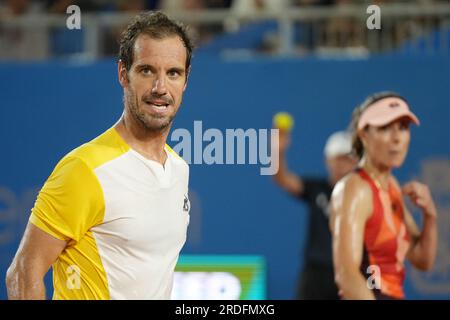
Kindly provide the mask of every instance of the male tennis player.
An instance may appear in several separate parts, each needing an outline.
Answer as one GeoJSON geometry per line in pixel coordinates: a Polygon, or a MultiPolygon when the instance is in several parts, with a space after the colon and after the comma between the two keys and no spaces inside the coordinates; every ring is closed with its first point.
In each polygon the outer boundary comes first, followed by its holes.
{"type": "Polygon", "coordinates": [[[185,242],[189,216],[188,183],[189,166],[165,144],[170,128],[182,101],[190,68],[192,46],[183,26],[170,20],[162,13],[149,12],[137,16],[121,35],[118,68],[118,77],[124,93],[124,113],[117,123],[98,137],[67,154],[57,165],[39,194],[17,253],[7,273],[7,289],[9,299],[45,299],[44,276],[53,265],[54,299],[170,299],[174,269],[181,249],[185,242]]]}

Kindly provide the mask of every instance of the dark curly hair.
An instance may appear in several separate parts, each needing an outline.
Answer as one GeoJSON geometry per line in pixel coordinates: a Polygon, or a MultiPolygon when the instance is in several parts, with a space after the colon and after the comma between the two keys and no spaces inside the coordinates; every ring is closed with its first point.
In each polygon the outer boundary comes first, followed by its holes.
{"type": "Polygon", "coordinates": [[[361,140],[358,135],[358,123],[363,112],[370,106],[376,102],[389,97],[393,97],[401,99],[407,103],[408,103],[406,99],[402,96],[395,92],[387,91],[375,93],[366,98],[365,101],[355,108],[352,114],[352,119],[350,124],[350,128],[349,128],[352,133],[352,151],[354,155],[361,159],[364,153],[364,148],[361,140]]]}
{"type": "Polygon", "coordinates": [[[187,56],[185,66],[188,73],[191,63],[193,45],[188,35],[187,28],[182,24],[169,19],[164,13],[157,11],[149,11],[138,15],[134,18],[122,33],[119,42],[120,46],[118,58],[124,63],[127,71],[129,71],[134,59],[134,44],[137,38],[141,34],[145,34],[154,39],[162,39],[173,36],[178,36],[182,41],[186,49],[187,56]]]}

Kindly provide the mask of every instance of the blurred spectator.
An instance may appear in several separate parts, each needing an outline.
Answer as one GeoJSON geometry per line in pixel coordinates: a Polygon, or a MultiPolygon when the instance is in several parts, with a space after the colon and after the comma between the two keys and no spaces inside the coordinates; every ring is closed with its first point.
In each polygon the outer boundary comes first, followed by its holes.
{"type": "MultiPolygon", "coordinates": [[[[166,0],[161,3],[161,9],[164,11],[169,13],[173,12],[177,13],[181,11],[196,11],[208,9],[224,9],[229,8],[234,1],[230,0],[166,0]]],[[[199,23],[195,23],[189,22],[189,32],[196,45],[200,45],[210,40],[214,37],[224,32],[224,28],[222,23],[202,25],[199,23]]]]}
{"type": "MultiPolygon", "coordinates": [[[[134,14],[141,11],[149,10],[153,10],[160,9],[161,4],[167,2],[163,0],[116,0],[111,3],[113,4],[111,8],[118,11],[118,12],[134,14]]],[[[119,48],[118,40],[122,31],[125,26],[126,25],[122,26],[105,28],[101,30],[101,48],[100,48],[102,56],[117,56],[119,48]]]]}
{"type": "Polygon", "coordinates": [[[23,60],[38,59],[45,59],[48,55],[48,40],[45,28],[34,24],[31,19],[38,19],[38,15],[42,8],[40,5],[29,0],[7,0],[0,3],[0,58],[5,59],[23,60]],[[7,22],[13,22],[20,18],[28,18],[29,23],[26,27],[11,25],[7,22]]]}
{"type": "MultiPolygon", "coordinates": [[[[354,47],[359,47],[363,45],[363,34],[365,26],[364,21],[355,18],[339,17],[334,17],[328,20],[326,28],[326,36],[324,45],[327,47],[341,48],[354,47]]],[[[335,0],[336,10],[338,10],[342,7],[352,4],[358,4],[361,2],[357,0],[335,0]]]]}
{"type": "Polygon", "coordinates": [[[285,10],[288,6],[290,2],[287,0],[234,0],[232,4],[231,9],[233,10],[233,14],[240,17],[241,16],[251,17],[256,14],[262,12],[279,12],[285,10]]]}
{"type": "MultiPolygon", "coordinates": [[[[219,23],[217,24],[212,24],[205,26],[203,26],[198,29],[199,32],[199,36],[197,40],[197,44],[204,43],[225,32],[225,28],[223,23],[219,23]]],[[[231,0],[203,0],[203,5],[205,9],[230,9],[233,1],[231,0]]]]}
{"type": "Polygon", "coordinates": [[[204,5],[202,0],[165,0],[161,2],[160,6],[163,11],[172,12],[182,11],[187,10],[199,10],[204,8],[204,5]]]}
{"type": "MultiPolygon", "coordinates": [[[[119,48],[118,40],[122,31],[125,25],[124,26],[103,28],[101,32],[101,56],[117,56],[119,48]]],[[[123,0],[117,0],[113,2],[113,9],[124,13],[128,12],[132,13],[136,13],[142,11],[146,9],[147,4],[145,0],[133,0],[129,1],[123,0]]]]}
{"type": "Polygon", "coordinates": [[[124,12],[137,13],[141,11],[145,11],[147,9],[147,5],[146,0],[119,0],[118,3],[118,8],[120,12],[124,12]]]}
{"type": "Polygon", "coordinates": [[[230,8],[232,4],[233,0],[203,0],[204,3],[206,8],[210,9],[217,8],[230,8]]]}
{"type": "Polygon", "coordinates": [[[251,21],[257,14],[272,13],[282,13],[290,6],[290,0],[234,0],[231,5],[232,17],[225,21],[226,30],[230,32],[235,32],[235,36],[239,36],[239,33],[245,33],[247,38],[250,35],[252,39],[260,39],[258,45],[255,49],[261,52],[270,54],[276,52],[279,48],[279,32],[276,27],[272,22],[274,21],[263,21],[259,20],[255,22],[251,21]]]}
{"type": "Polygon", "coordinates": [[[66,14],[67,8],[71,5],[75,5],[79,6],[82,12],[86,12],[97,11],[101,9],[105,1],[101,0],[46,0],[46,6],[48,12],[53,13],[66,14]]]}
{"type": "MultiPolygon", "coordinates": [[[[317,45],[323,42],[323,36],[317,31],[318,27],[324,23],[323,21],[316,22],[312,21],[304,21],[302,22],[298,22],[295,24],[294,35],[294,40],[296,44],[298,53],[303,54],[307,53],[315,49],[317,45]]],[[[323,6],[335,4],[335,0],[292,0],[292,6],[297,7],[323,6]]]]}
{"type": "Polygon", "coordinates": [[[317,6],[320,5],[330,5],[335,3],[335,0],[292,0],[292,4],[295,6],[309,6],[313,5],[317,6]]]}

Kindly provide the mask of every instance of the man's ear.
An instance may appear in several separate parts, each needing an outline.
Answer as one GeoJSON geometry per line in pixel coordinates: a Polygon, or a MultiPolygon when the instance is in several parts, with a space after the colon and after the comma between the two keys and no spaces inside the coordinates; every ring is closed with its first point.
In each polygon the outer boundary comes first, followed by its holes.
{"type": "Polygon", "coordinates": [[[128,79],[128,73],[125,66],[124,62],[121,60],[119,60],[118,65],[118,78],[120,83],[123,88],[127,87],[129,82],[128,79]]]}

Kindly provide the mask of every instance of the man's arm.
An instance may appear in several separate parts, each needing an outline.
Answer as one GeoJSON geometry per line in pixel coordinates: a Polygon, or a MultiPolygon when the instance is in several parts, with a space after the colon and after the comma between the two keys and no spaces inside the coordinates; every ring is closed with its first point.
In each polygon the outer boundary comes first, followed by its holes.
{"type": "Polygon", "coordinates": [[[335,279],[342,297],[346,299],[375,299],[373,292],[368,288],[366,280],[360,270],[363,252],[365,224],[372,210],[371,199],[371,189],[357,176],[353,174],[339,182],[334,189],[332,197],[330,227],[332,232],[333,242],[333,258],[335,275],[335,279]]]}
{"type": "Polygon", "coordinates": [[[46,299],[44,281],[44,277],[50,267],[57,259],[66,246],[66,241],[60,240],[53,237],[32,224],[28,223],[23,237],[18,250],[11,265],[8,269],[6,279],[8,298],[12,300],[24,299],[31,300],[46,299]]]}
{"type": "Polygon", "coordinates": [[[290,134],[284,130],[279,130],[279,139],[278,146],[279,154],[278,161],[279,159],[278,171],[273,177],[275,182],[282,188],[286,191],[295,196],[301,195],[304,191],[304,185],[302,179],[297,175],[289,171],[285,154],[287,149],[290,142],[290,134]]]}

